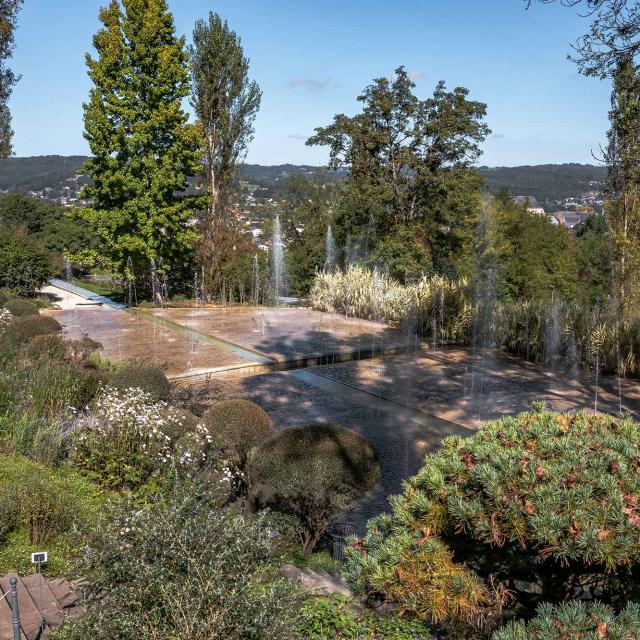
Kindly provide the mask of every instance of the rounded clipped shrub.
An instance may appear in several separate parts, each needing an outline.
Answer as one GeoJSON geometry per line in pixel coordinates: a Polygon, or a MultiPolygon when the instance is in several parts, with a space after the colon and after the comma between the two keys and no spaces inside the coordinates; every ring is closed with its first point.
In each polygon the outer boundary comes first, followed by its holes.
{"type": "Polygon", "coordinates": [[[168,400],[171,392],[170,383],[162,370],[155,366],[135,364],[126,367],[122,369],[114,375],[111,382],[111,386],[117,389],[122,390],[134,388],[139,389],[149,394],[154,400],[168,400]]]}
{"type": "Polygon", "coordinates": [[[2,306],[10,312],[13,317],[20,317],[39,314],[38,306],[29,301],[21,299],[13,299],[5,302],[2,306]]]}
{"type": "Polygon", "coordinates": [[[49,334],[45,335],[39,335],[30,340],[26,348],[26,355],[33,360],[37,360],[46,358],[52,360],[56,360],[60,361],[66,359],[68,355],[68,350],[66,341],[58,334],[49,334]]]}
{"type": "Polygon", "coordinates": [[[14,318],[6,328],[2,336],[2,340],[4,344],[15,345],[26,344],[35,337],[59,333],[62,331],[62,327],[54,317],[42,315],[31,315],[27,316],[14,318]]]}
{"type": "Polygon", "coordinates": [[[571,640],[575,639],[588,640],[637,640],[640,636],[640,605],[633,603],[628,604],[620,614],[616,614],[610,607],[600,603],[588,604],[576,600],[555,606],[545,603],[538,608],[537,616],[528,622],[512,622],[492,636],[492,640],[571,640]]]}
{"type": "Polygon", "coordinates": [[[376,484],[380,476],[380,468],[375,452],[366,439],[354,431],[337,425],[316,424],[290,428],[280,432],[265,441],[252,452],[248,467],[251,492],[254,503],[259,506],[271,505],[278,509],[297,515],[301,522],[303,551],[310,554],[328,524],[353,502],[376,484]]]}
{"type": "Polygon", "coordinates": [[[218,402],[204,413],[203,420],[216,447],[240,470],[245,467],[250,451],[254,447],[270,435],[273,427],[270,418],[263,409],[251,401],[239,399],[225,400],[218,402]]]}
{"type": "Polygon", "coordinates": [[[580,584],[584,598],[606,597],[627,600],[636,598],[640,588],[637,577],[640,559],[640,426],[630,419],[586,414],[562,414],[544,411],[527,413],[486,424],[471,437],[447,437],[438,453],[428,456],[420,472],[405,483],[405,494],[390,499],[394,514],[380,517],[369,522],[367,535],[349,551],[348,572],[353,585],[368,593],[384,593],[404,609],[423,617],[437,619],[440,596],[444,595],[449,607],[448,617],[463,617],[452,606],[451,594],[429,591],[416,598],[415,581],[427,584],[437,581],[437,565],[415,561],[434,539],[448,551],[460,567],[473,567],[473,574],[493,592],[496,580],[515,597],[514,606],[530,614],[540,601],[558,602],[575,596],[573,585],[580,584]]]}

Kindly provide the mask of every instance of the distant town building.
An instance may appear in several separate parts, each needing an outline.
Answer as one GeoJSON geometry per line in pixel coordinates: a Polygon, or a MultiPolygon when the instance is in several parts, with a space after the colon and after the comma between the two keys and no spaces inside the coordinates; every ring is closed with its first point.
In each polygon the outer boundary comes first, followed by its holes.
{"type": "Polygon", "coordinates": [[[591,212],[575,211],[570,211],[560,211],[549,214],[549,218],[552,223],[564,226],[569,229],[572,233],[576,233],[592,213],[591,212]]]}
{"type": "Polygon", "coordinates": [[[523,205],[527,205],[527,211],[543,216],[547,213],[534,196],[516,196],[512,198],[516,204],[523,205]]]}

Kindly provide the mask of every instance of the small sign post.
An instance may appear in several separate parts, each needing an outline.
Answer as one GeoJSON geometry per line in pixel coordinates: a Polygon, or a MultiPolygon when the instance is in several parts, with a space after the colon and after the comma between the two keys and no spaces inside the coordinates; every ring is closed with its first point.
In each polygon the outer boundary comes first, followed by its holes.
{"type": "Polygon", "coordinates": [[[43,580],[41,570],[41,566],[48,561],[48,552],[36,552],[31,555],[32,564],[37,564],[37,571],[39,578],[39,606],[41,622],[40,623],[40,633],[43,634],[45,630],[46,623],[43,608],[43,580]]]}

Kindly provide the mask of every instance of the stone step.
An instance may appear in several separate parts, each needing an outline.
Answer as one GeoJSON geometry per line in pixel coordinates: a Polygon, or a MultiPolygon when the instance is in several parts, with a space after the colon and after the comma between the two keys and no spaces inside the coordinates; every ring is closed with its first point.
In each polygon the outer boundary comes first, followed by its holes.
{"type": "Polygon", "coordinates": [[[51,579],[41,578],[37,573],[21,578],[13,574],[0,577],[0,640],[13,640],[12,613],[10,595],[10,577],[18,577],[17,591],[21,625],[21,640],[42,640],[47,637],[51,629],[70,619],[78,618],[85,614],[85,610],[81,606],[76,606],[77,600],[74,584],[61,579],[51,579]],[[9,593],[8,598],[1,598],[5,593],[9,593]],[[44,629],[42,629],[42,617],[44,617],[44,629]],[[42,607],[43,615],[39,612],[42,607]]]}
{"type": "Polygon", "coordinates": [[[321,579],[324,586],[324,590],[329,593],[340,594],[349,597],[352,595],[351,591],[344,581],[340,578],[336,577],[325,570],[321,569],[316,569],[315,572],[317,576],[321,579]]]}
{"type": "Polygon", "coordinates": [[[64,609],[75,604],[77,597],[74,591],[73,591],[71,583],[61,578],[57,578],[49,581],[49,584],[52,591],[61,608],[64,609]]]}
{"type": "Polygon", "coordinates": [[[10,579],[13,577],[18,577],[17,592],[21,626],[27,640],[37,640],[41,636],[42,622],[40,611],[32,599],[27,589],[18,575],[14,573],[6,576],[0,577],[0,588],[5,592],[10,591],[10,579]]]}
{"type": "Polygon", "coordinates": [[[64,623],[64,615],[61,607],[46,579],[37,573],[29,576],[22,578],[22,582],[27,589],[32,599],[37,606],[42,608],[45,620],[48,626],[56,626],[64,623]]]}
{"type": "Polygon", "coordinates": [[[331,594],[340,594],[351,598],[352,594],[348,586],[341,580],[322,569],[312,570],[308,568],[301,569],[291,564],[287,564],[281,568],[280,573],[297,584],[306,591],[321,591],[331,594]]]}

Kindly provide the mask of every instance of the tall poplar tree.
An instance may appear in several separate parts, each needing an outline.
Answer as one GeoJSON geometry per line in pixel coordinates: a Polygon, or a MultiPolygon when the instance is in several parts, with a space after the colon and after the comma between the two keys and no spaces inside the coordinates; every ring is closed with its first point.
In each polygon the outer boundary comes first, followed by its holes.
{"type": "Polygon", "coordinates": [[[11,114],[7,104],[14,86],[18,79],[14,73],[7,65],[7,60],[12,56],[15,42],[14,35],[18,13],[22,4],[22,0],[0,0],[0,158],[5,158],[12,154],[12,140],[13,132],[11,126],[11,114]]]}
{"type": "Polygon", "coordinates": [[[92,201],[92,205],[80,213],[103,241],[115,272],[125,277],[142,279],[151,274],[153,288],[155,277],[167,278],[186,266],[198,236],[191,222],[197,203],[196,197],[185,195],[189,177],[198,173],[201,154],[199,127],[189,123],[181,102],[189,93],[188,59],[184,38],[176,38],[173,19],[165,0],[114,0],[99,13],[103,27],[94,38],[95,58],[87,53],[86,60],[93,86],[89,101],[84,107],[85,137],[89,143],[92,155],[83,169],[94,180],[83,195],[92,201]]]}
{"type": "Polygon", "coordinates": [[[622,311],[636,309],[640,298],[640,73],[632,59],[627,57],[620,60],[613,84],[608,151],[606,160],[609,168],[608,200],[605,204],[605,210],[610,226],[614,252],[614,272],[617,284],[617,298],[622,311]]]}
{"type": "Polygon", "coordinates": [[[204,285],[208,292],[219,290],[225,277],[225,263],[235,261],[238,246],[242,244],[229,205],[237,168],[245,154],[254,132],[253,123],[261,102],[261,91],[256,82],[249,79],[249,60],[245,57],[240,39],[218,15],[210,12],[207,20],[198,20],[193,31],[193,45],[190,49],[192,84],[192,103],[202,128],[204,140],[203,172],[208,189],[209,200],[207,209],[200,222],[202,239],[199,245],[198,256],[204,278],[204,285]]]}

